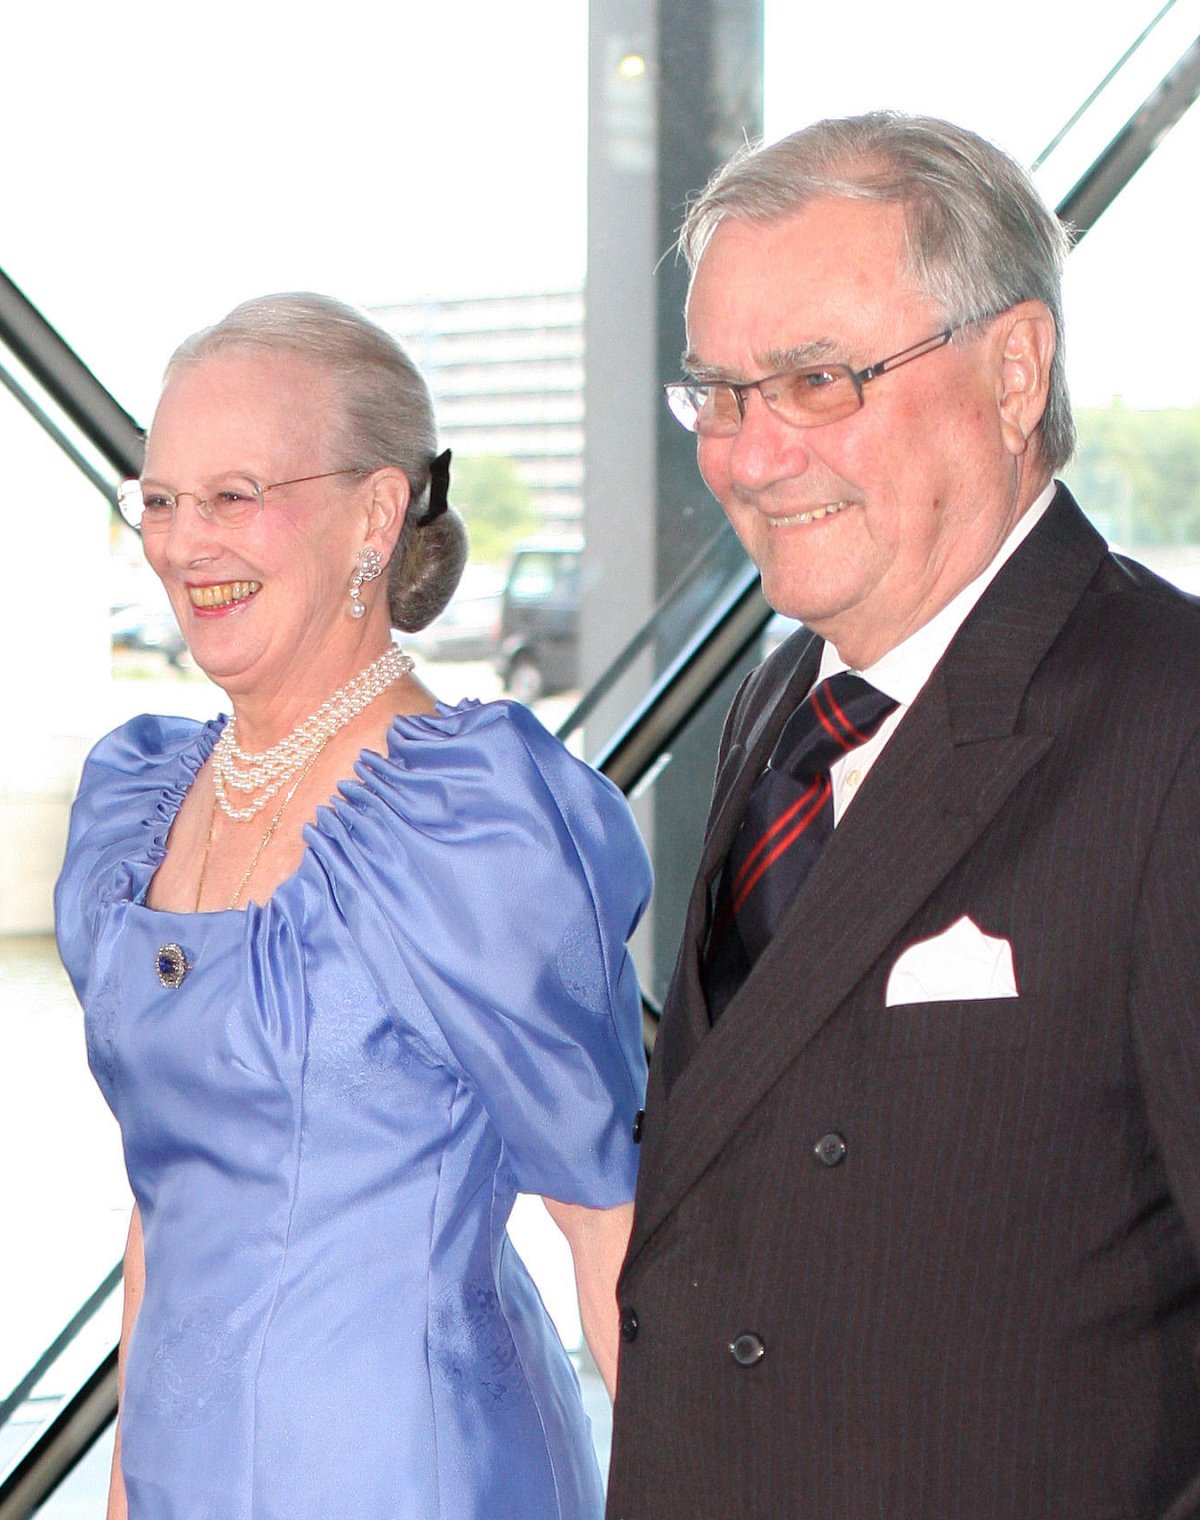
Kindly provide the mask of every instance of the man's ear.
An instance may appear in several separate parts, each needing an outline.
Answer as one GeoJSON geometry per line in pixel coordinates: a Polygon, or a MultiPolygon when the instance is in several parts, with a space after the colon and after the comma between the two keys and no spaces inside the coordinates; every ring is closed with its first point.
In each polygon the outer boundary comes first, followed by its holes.
{"type": "Polygon", "coordinates": [[[1039,425],[1047,404],[1051,366],[1057,344],[1055,325],[1050,311],[1043,303],[1031,300],[1019,303],[1000,317],[1002,343],[997,396],[1002,436],[1006,447],[1013,456],[1020,456],[1026,452],[1029,440],[1039,425]]]}
{"type": "Polygon", "coordinates": [[[387,466],[374,472],[371,478],[371,496],[367,507],[368,533],[365,543],[377,549],[386,564],[394,551],[406,518],[411,496],[410,482],[403,470],[395,466],[387,466]]]}

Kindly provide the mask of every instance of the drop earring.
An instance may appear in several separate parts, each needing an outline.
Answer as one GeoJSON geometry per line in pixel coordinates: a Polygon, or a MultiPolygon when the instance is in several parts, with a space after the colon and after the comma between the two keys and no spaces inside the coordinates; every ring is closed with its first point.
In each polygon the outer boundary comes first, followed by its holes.
{"type": "Polygon", "coordinates": [[[361,588],[363,584],[376,578],[382,573],[383,561],[378,551],[370,547],[365,547],[359,551],[355,570],[351,578],[349,594],[350,602],[350,615],[357,620],[366,614],[367,609],[361,598],[361,588]]]}

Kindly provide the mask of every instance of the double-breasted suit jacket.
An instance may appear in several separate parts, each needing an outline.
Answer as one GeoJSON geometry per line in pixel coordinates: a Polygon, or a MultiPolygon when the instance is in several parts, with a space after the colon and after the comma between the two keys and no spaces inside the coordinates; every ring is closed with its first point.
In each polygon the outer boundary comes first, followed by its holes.
{"type": "Polygon", "coordinates": [[[722,744],[707,842],[650,1077],[635,1227],[619,1291],[623,1337],[609,1494],[610,1520],[1174,1520],[1200,1516],[1200,1267],[1200,608],[1140,568],[1114,558],[1062,487],[1045,516],[991,583],[875,764],[764,954],[715,1027],[710,1028],[698,972],[715,883],[750,790],[785,719],[815,680],[820,642],[798,634],[747,680],[735,703],[722,744]],[[905,949],[941,934],[963,916],[1011,948],[1017,994],[887,1006],[888,975],[905,949]]]}

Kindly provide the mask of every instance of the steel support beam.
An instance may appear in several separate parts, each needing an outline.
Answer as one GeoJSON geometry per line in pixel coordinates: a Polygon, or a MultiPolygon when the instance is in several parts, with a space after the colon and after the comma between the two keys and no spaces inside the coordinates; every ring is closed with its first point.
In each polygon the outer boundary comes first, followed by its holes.
{"type": "MultiPolygon", "coordinates": [[[[143,454],[143,436],[140,428],[18,287],[0,269],[0,339],[34,379],[122,477],[139,473],[143,454]]],[[[52,432],[56,442],[62,439],[52,432]]]]}
{"type": "Polygon", "coordinates": [[[1157,148],[1165,136],[1200,96],[1200,39],[1195,41],[1056,208],[1060,218],[1074,229],[1076,243],[1083,238],[1157,148]]]}

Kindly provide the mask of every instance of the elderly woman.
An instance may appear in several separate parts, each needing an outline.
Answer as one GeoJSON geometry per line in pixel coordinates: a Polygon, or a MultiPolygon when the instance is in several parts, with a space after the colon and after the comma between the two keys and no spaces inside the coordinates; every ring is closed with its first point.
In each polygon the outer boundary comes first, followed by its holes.
{"type": "Polygon", "coordinates": [[[447,502],[448,455],[438,457],[429,391],[398,343],[357,312],[319,296],[278,296],[250,302],[183,344],[171,361],[148,439],[144,475],[120,493],[199,666],[229,694],[233,716],[208,722],[136,718],[97,745],[83,775],[57,900],[61,952],[86,1009],[90,1063],[119,1121],[136,1204],[127,1249],[121,1409],[109,1515],[145,1520],[360,1520],[599,1516],[603,1492],[574,1373],[504,1228],[517,1190],[541,1193],[572,1246],[586,1336],[611,1392],[617,1331],[614,1279],[627,1237],[634,1168],[631,1128],[644,1081],[637,982],[624,945],[648,896],[648,864],[622,798],[514,704],[436,703],[391,637],[432,620],[461,574],[466,534],[447,502]]]}

